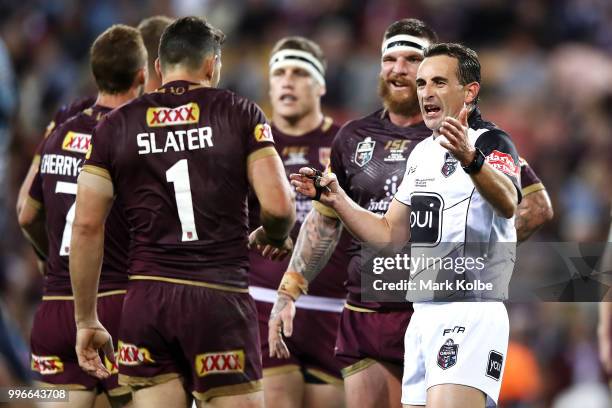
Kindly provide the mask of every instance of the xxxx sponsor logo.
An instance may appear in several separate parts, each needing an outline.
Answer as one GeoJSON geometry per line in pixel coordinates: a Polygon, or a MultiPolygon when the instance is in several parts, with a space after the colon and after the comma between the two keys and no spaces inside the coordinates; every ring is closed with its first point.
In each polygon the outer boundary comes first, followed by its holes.
{"type": "Polygon", "coordinates": [[[257,142],[264,142],[268,141],[272,142],[274,141],[273,139],[271,127],[266,123],[262,124],[257,124],[254,130],[254,135],[257,142]]]}
{"type": "Polygon", "coordinates": [[[222,374],[244,372],[244,367],[245,359],[244,350],[234,350],[232,351],[200,354],[196,356],[195,363],[196,371],[199,377],[203,377],[212,374],[222,374]]]}
{"type": "Polygon", "coordinates": [[[148,127],[154,127],[189,124],[198,123],[200,114],[200,109],[197,103],[191,102],[191,103],[174,108],[160,107],[148,107],[146,115],[146,119],[148,127]]]}
{"type": "Polygon", "coordinates": [[[50,375],[60,373],[64,371],[64,365],[60,358],[56,356],[39,356],[32,354],[31,357],[31,369],[43,375],[50,375]]]}
{"type": "Polygon", "coordinates": [[[105,366],[110,373],[113,374],[118,374],[118,367],[120,352],[116,351],[114,354],[115,363],[112,363],[105,355],[104,360],[104,362],[105,366]]]}
{"type": "Polygon", "coordinates": [[[120,342],[119,343],[118,360],[116,356],[116,360],[119,364],[127,366],[135,366],[139,365],[143,363],[153,363],[154,361],[151,357],[150,353],[147,349],[142,347],[140,348],[132,344],[120,342]]]}
{"type": "Polygon", "coordinates": [[[69,131],[66,135],[63,141],[62,145],[62,149],[68,151],[85,154],[89,149],[90,144],[92,136],[88,134],[81,133],[69,131]]]}

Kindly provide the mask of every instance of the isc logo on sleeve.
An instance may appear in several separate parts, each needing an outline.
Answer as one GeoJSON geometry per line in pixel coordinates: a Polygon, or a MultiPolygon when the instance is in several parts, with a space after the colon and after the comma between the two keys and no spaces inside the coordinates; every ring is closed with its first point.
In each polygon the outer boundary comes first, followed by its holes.
{"type": "Polygon", "coordinates": [[[231,350],[233,351],[206,353],[197,355],[195,359],[195,365],[197,376],[202,377],[212,374],[226,374],[231,373],[244,372],[245,358],[244,350],[231,350]]]}
{"type": "Polygon", "coordinates": [[[92,136],[89,134],[80,133],[71,131],[68,131],[63,141],[62,145],[62,149],[68,151],[85,154],[89,149],[90,144],[92,136]]]}
{"type": "Polygon", "coordinates": [[[200,110],[197,103],[192,102],[175,108],[159,107],[148,107],[146,114],[146,122],[149,127],[156,127],[178,125],[199,123],[200,110]]]}

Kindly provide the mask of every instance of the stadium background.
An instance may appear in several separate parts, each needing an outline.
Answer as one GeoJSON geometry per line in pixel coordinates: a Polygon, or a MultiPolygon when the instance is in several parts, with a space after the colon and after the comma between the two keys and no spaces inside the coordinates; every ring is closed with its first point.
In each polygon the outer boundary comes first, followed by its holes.
{"type": "MultiPolygon", "coordinates": [[[[80,95],[95,94],[88,64],[88,49],[94,38],[113,23],[137,24],[144,17],[162,13],[169,16],[202,15],[226,33],[221,85],[257,101],[270,114],[267,98],[267,60],[272,44],[283,35],[304,34],[320,43],[328,58],[327,94],[323,99],[325,113],[342,123],[380,107],[376,91],[381,37],[387,24],[402,17],[418,17],[433,27],[443,41],[461,41],[478,51],[483,67],[483,91],[480,104],[483,114],[511,134],[519,150],[543,180],[552,199],[555,216],[532,240],[582,242],[606,240],[610,219],[612,145],[612,3],[608,0],[423,0],[419,1],[329,0],[163,0],[157,1],[67,0],[0,0],[0,115],[0,299],[6,316],[13,322],[8,335],[28,339],[32,313],[41,293],[41,281],[32,251],[21,236],[14,214],[16,192],[49,119],[58,106],[80,95]]],[[[607,407],[610,402],[604,374],[598,362],[596,333],[597,303],[517,303],[510,305],[513,358],[507,367],[503,397],[508,407],[607,407]]],[[[0,385],[9,382],[6,361],[0,354],[0,385]]],[[[23,347],[20,356],[27,365],[28,351],[23,347]]]]}

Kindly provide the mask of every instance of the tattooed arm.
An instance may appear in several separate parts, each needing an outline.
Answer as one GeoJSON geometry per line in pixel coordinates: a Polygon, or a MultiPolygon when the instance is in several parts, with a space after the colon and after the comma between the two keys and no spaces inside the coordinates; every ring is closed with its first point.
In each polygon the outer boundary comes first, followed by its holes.
{"type": "Polygon", "coordinates": [[[515,220],[515,225],[517,232],[517,242],[521,243],[526,240],[539,228],[546,222],[553,218],[553,211],[550,199],[545,189],[543,189],[523,196],[523,199],[517,210],[515,220]]]}
{"type": "Polygon", "coordinates": [[[291,259],[288,267],[288,271],[298,272],[303,275],[308,282],[311,282],[319,273],[327,263],[335,249],[339,241],[342,231],[342,225],[339,219],[329,217],[320,213],[317,209],[312,209],[305,219],[299,233],[291,259]]]}
{"type": "MultiPolygon", "coordinates": [[[[287,271],[299,274],[308,282],[313,281],[329,260],[339,241],[342,231],[342,224],[339,219],[326,216],[317,210],[313,208],[305,219],[301,227],[287,271]]],[[[289,358],[289,351],[282,338],[281,331],[285,336],[290,337],[292,333],[292,325],[295,314],[295,303],[293,298],[287,294],[279,293],[270,315],[268,336],[270,357],[289,358]]]]}

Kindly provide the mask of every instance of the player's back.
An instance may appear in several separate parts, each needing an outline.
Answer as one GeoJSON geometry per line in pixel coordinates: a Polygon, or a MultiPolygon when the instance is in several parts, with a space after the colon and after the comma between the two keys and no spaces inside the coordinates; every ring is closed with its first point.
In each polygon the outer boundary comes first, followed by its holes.
{"type": "MultiPolygon", "coordinates": [[[[71,295],[71,288],[68,261],[77,190],[77,179],[83,165],[90,144],[92,131],[98,122],[110,109],[96,105],[77,114],[56,128],[46,139],[41,148],[41,159],[39,171],[30,190],[30,196],[44,204],[49,241],[49,250],[45,282],[45,296],[71,295]]],[[[105,251],[99,290],[101,292],[124,289],[127,282],[127,251],[129,244],[129,232],[125,221],[118,209],[112,208],[105,232],[105,251]]]]}
{"type": "Polygon", "coordinates": [[[247,159],[256,157],[260,148],[272,145],[271,133],[263,114],[256,105],[228,91],[204,87],[184,81],[175,81],[116,110],[96,129],[91,157],[87,164],[90,171],[109,176],[113,183],[117,197],[126,214],[132,233],[130,267],[131,279],[157,279],[188,283],[193,281],[242,288],[247,288],[246,276],[248,269],[246,200],[248,188],[247,159]],[[112,133],[116,136],[113,144],[106,143],[112,133]]]}

